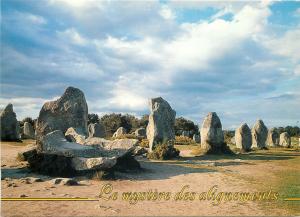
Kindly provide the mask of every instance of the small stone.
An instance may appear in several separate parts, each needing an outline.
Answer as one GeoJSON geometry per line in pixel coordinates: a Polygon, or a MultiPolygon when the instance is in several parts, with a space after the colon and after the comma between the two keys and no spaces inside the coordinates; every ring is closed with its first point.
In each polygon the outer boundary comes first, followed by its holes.
{"type": "Polygon", "coordinates": [[[23,194],[22,194],[18,197],[22,198],[29,197],[27,195],[23,194]]]}

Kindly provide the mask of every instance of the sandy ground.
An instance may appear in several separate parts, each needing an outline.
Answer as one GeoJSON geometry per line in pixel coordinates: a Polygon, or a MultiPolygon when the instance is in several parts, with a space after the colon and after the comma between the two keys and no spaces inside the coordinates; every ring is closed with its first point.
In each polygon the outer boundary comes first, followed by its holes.
{"type": "MultiPolygon", "coordinates": [[[[94,198],[99,200],[93,201],[1,201],[1,216],[8,216],[181,216],[237,216],[244,215],[249,216],[300,215],[300,202],[286,202],[280,197],[279,201],[271,202],[239,202],[235,201],[223,202],[217,206],[212,204],[212,201],[176,201],[172,200],[166,201],[140,201],[135,204],[120,200],[121,192],[133,191],[137,192],[158,189],[156,191],[177,193],[184,185],[188,185],[191,192],[206,192],[213,186],[217,184],[219,191],[246,192],[276,190],[280,191],[280,187],[284,179],[281,174],[288,172],[299,176],[300,151],[279,150],[274,154],[270,154],[266,151],[259,153],[233,157],[191,157],[192,153],[188,150],[182,151],[182,158],[178,160],[161,162],[148,161],[144,158],[138,158],[144,170],[138,173],[117,173],[117,180],[109,181],[86,180],[82,177],[78,177],[80,185],[76,186],[53,185],[53,177],[42,176],[30,173],[26,168],[26,162],[18,162],[16,159],[17,153],[25,147],[14,143],[1,143],[1,179],[2,197],[19,197],[23,195],[30,197],[62,197],[66,198],[83,197],[94,198]],[[107,201],[99,198],[100,188],[107,183],[112,184],[114,192],[119,192],[119,199],[107,201]],[[34,182],[27,184],[22,177],[41,177],[44,182],[34,182]]],[[[295,189],[300,189],[299,184],[295,189]]]]}

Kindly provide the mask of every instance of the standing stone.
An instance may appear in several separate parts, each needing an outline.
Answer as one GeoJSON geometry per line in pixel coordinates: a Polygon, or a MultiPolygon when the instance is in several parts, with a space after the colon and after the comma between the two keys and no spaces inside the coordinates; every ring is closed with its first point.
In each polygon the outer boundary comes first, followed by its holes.
{"type": "Polygon", "coordinates": [[[144,128],[139,128],[135,131],[135,135],[138,137],[146,138],[146,129],[144,128]]]}
{"type": "Polygon", "coordinates": [[[268,131],[267,144],[267,145],[271,147],[275,147],[279,145],[279,135],[275,129],[276,128],[272,128],[268,131]]]}
{"type": "Polygon", "coordinates": [[[105,130],[104,126],[100,123],[92,123],[88,125],[89,138],[90,137],[97,137],[104,138],[105,136],[105,130]]]}
{"type": "Polygon", "coordinates": [[[160,97],[156,98],[154,98],[150,100],[149,105],[150,109],[149,122],[147,128],[147,137],[149,141],[149,143],[150,151],[154,150],[157,145],[159,144],[163,144],[174,141],[175,139],[175,128],[174,130],[176,112],[173,110],[167,101],[160,97]]]}
{"type": "Polygon", "coordinates": [[[195,143],[200,143],[201,141],[200,135],[196,134],[194,134],[193,137],[193,141],[197,142],[195,143]]]}
{"type": "Polygon", "coordinates": [[[114,132],[113,137],[118,137],[127,133],[125,128],[123,127],[119,127],[115,133],[114,132]]]}
{"type": "Polygon", "coordinates": [[[265,125],[262,120],[257,120],[257,121],[253,127],[252,130],[252,147],[257,148],[261,148],[259,149],[266,148],[266,141],[268,134],[268,130],[266,126],[265,125]]]}
{"type": "Polygon", "coordinates": [[[25,122],[23,128],[23,138],[28,139],[35,139],[35,132],[33,127],[29,122],[25,122]]]}
{"type": "Polygon", "coordinates": [[[20,140],[19,139],[19,124],[16,118],[16,115],[14,111],[13,110],[13,106],[12,104],[8,104],[1,112],[1,140],[16,141],[20,140]]]}
{"type": "Polygon", "coordinates": [[[43,136],[47,135],[47,134],[56,130],[60,130],[64,135],[68,128],[72,127],[79,130],[85,134],[83,135],[87,135],[88,106],[87,105],[84,94],[81,90],[73,87],[68,87],[60,98],[54,101],[46,102],[43,106],[39,114],[37,122],[36,134],[38,147],[39,146],[43,136]]]}
{"type": "Polygon", "coordinates": [[[221,121],[215,112],[210,112],[205,118],[202,125],[201,132],[201,148],[206,151],[207,154],[232,153],[225,142],[224,141],[224,136],[223,134],[221,121]]]}
{"type": "Polygon", "coordinates": [[[252,138],[251,131],[247,124],[245,123],[240,126],[240,127],[236,129],[235,134],[235,139],[236,147],[243,150],[244,151],[250,151],[252,143],[252,138]]]}
{"type": "Polygon", "coordinates": [[[284,132],[280,134],[280,146],[287,147],[291,147],[291,139],[288,133],[286,132],[284,132]]]}

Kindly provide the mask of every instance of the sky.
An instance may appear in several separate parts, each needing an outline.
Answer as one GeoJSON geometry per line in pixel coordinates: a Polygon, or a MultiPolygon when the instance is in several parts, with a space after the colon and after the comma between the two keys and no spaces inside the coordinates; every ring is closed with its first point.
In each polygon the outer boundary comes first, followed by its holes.
{"type": "Polygon", "coordinates": [[[85,94],[90,113],[101,115],[114,112],[132,114],[138,116],[149,113],[148,99],[160,96],[167,100],[179,117],[181,116],[200,124],[208,112],[216,111],[225,129],[233,129],[245,122],[251,127],[257,119],[262,119],[268,127],[300,125],[300,2],[294,1],[221,1],[120,1],[75,0],[1,0],[1,88],[0,105],[2,109],[7,103],[13,103],[18,120],[28,116],[36,118],[44,102],[58,98],[69,85],[80,88],[85,94]]]}

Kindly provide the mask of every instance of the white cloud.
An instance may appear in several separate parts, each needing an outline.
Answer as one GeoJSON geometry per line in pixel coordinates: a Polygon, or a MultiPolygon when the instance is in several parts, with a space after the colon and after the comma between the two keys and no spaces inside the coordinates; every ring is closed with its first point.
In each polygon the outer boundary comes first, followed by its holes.
{"type": "Polygon", "coordinates": [[[160,9],[159,13],[163,18],[167,20],[172,20],[176,18],[174,17],[176,17],[174,13],[167,5],[164,5],[161,7],[161,11],[160,9]]]}
{"type": "Polygon", "coordinates": [[[86,39],[82,36],[73,28],[68,28],[70,29],[67,29],[62,32],[58,32],[58,35],[65,39],[67,41],[71,41],[73,44],[80,45],[82,46],[87,44],[88,43],[87,39],[86,39]]]}
{"type": "Polygon", "coordinates": [[[268,38],[263,42],[265,46],[269,49],[275,54],[288,58],[294,62],[296,62],[300,61],[300,29],[295,29],[297,30],[291,30],[286,32],[282,37],[274,38],[268,38]]]}

